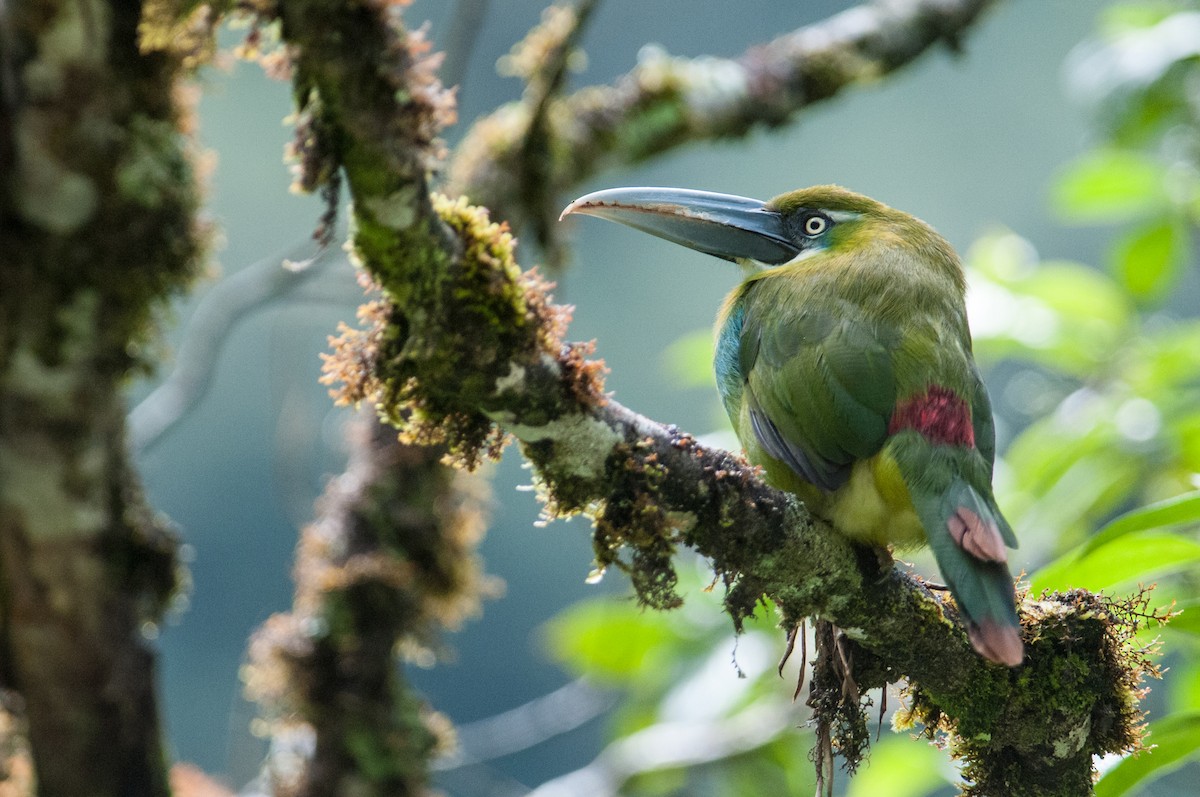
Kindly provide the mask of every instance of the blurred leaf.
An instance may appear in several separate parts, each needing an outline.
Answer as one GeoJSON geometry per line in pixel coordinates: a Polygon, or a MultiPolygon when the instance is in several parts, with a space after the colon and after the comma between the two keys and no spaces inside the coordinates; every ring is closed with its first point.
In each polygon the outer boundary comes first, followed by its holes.
{"type": "Polygon", "coordinates": [[[715,384],[713,364],[714,348],[712,330],[702,329],[685,334],[671,343],[662,353],[663,360],[668,373],[683,387],[708,387],[715,384]]]}
{"type": "Polygon", "coordinates": [[[1150,724],[1148,741],[1154,747],[1138,755],[1125,758],[1105,774],[1096,785],[1095,792],[1096,797],[1117,797],[1132,793],[1136,787],[1148,781],[1166,774],[1200,753],[1200,710],[1169,715],[1150,724]]]}
{"type": "Polygon", "coordinates": [[[1110,36],[1155,25],[1179,9],[1176,3],[1167,1],[1139,0],[1139,2],[1119,3],[1102,10],[1098,19],[1098,28],[1110,36]]]}
{"type": "MultiPolygon", "coordinates": [[[[1132,342],[1127,372],[1129,380],[1137,392],[1161,403],[1168,403],[1171,398],[1178,396],[1180,387],[1190,384],[1197,387],[1197,377],[1200,372],[1200,323],[1191,321],[1174,323],[1132,342]]],[[[1198,402],[1190,401],[1189,405],[1196,406],[1198,402]]]]}
{"type": "Polygon", "coordinates": [[[845,797],[876,797],[881,794],[890,797],[924,797],[945,786],[948,781],[939,773],[946,761],[946,753],[926,743],[908,738],[904,735],[892,735],[872,747],[870,756],[866,763],[850,781],[845,797]]]}
{"type": "Polygon", "coordinates": [[[1031,534],[1042,536],[1053,529],[1057,544],[1049,547],[1062,551],[1081,541],[1104,519],[1136,497],[1144,470],[1143,458],[1130,455],[1123,445],[1114,424],[1115,402],[1091,390],[1082,389],[1067,397],[1054,414],[1031,424],[1012,442],[1004,458],[1011,471],[1011,479],[1006,486],[1005,507],[1010,519],[1019,525],[1019,536],[1026,538],[1031,534]]]}
{"type": "MultiPolygon", "coordinates": [[[[788,733],[782,735],[766,745],[763,749],[764,755],[774,769],[782,775],[783,781],[780,788],[775,790],[774,794],[791,795],[801,795],[815,793],[815,771],[807,754],[816,739],[812,729],[804,726],[790,728],[788,733]]],[[[740,794],[758,794],[769,793],[760,788],[740,794]]]]}
{"type": "Polygon", "coordinates": [[[1127,534],[1185,524],[1200,523],[1200,490],[1168,499],[1133,510],[1111,521],[1079,549],[1079,556],[1085,556],[1127,534]]]}
{"type": "Polygon", "coordinates": [[[682,767],[657,769],[639,773],[625,785],[625,790],[629,793],[638,797],[659,797],[677,794],[687,787],[690,774],[688,770],[682,767]]]}
{"type": "Polygon", "coordinates": [[[1088,154],[1069,166],[1053,187],[1052,200],[1055,207],[1068,220],[1086,223],[1107,223],[1125,221],[1150,213],[1163,205],[1165,199],[1163,189],[1164,169],[1161,163],[1149,157],[1128,150],[1102,149],[1088,154]]]}
{"type": "MultiPolygon", "coordinates": [[[[1172,618],[1167,626],[1172,631],[1200,636],[1200,599],[1194,599],[1178,604],[1173,608],[1180,613],[1172,618]]],[[[1200,709],[1200,703],[1196,706],[1200,709]]]]}
{"type": "Polygon", "coordinates": [[[1116,276],[1134,297],[1145,300],[1161,297],[1176,281],[1180,263],[1186,260],[1189,241],[1187,229],[1170,218],[1153,221],[1125,233],[1114,246],[1112,257],[1112,267],[1116,276]]]}
{"type": "MultiPolygon", "coordinates": [[[[1013,507],[1023,538],[1031,534],[1042,534],[1048,529],[1054,529],[1058,536],[1056,550],[1063,550],[1083,540],[1100,519],[1109,515],[1115,508],[1127,502],[1138,485],[1138,460],[1114,450],[1101,450],[1073,458],[1074,451],[1070,441],[1058,440],[1066,451],[1068,467],[1051,481],[1028,488],[1034,500],[1029,501],[1029,493],[1022,496],[1028,503],[1018,500],[1013,507]]],[[[1053,449],[1054,438],[1042,442],[1042,450],[1053,449]]]]}
{"type": "Polygon", "coordinates": [[[1030,277],[1018,284],[1021,292],[1045,302],[1069,322],[1081,323],[1097,317],[1113,325],[1122,325],[1128,322],[1132,309],[1122,290],[1110,278],[1093,268],[1082,264],[1066,261],[1044,261],[1030,277]]]}
{"type": "Polygon", "coordinates": [[[1140,20],[1135,10],[1117,24],[1107,24],[1104,37],[1086,41],[1072,51],[1066,65],[1069,91],[1095,110],[1096,118],[1113,143],[1147,145],[1153,148],[1170,128],[1180,124],[1192,126],[1195,118],[1189,101],[1200,48],[1200,14],[1193,10],[1181,10],[1175,2],[1167,14],[1157,15],[1161,7],[1150,6],[1140,20]]]}
{"type": "Polygon", "coordinates": [[[1082,556],[1075,549],[1040,569],[1031,578],[1032,593],[1037,594],[1044,590],[1068,590],[1074,588],[1084,588],[1095,591],[1109,588],[1131,581],[1146,581],[1165,572],[1179,570],[1200,563],[1200,544],[1180,535],[1155,532],[1145,532],[1125,535],[1082,556]]]}
{"type": "Polygon", "coordinates": [[[1174,430],[1178,437],[1180,462],[1181,466],[1193,472],[1200,471],[1200,411],[1189,413],[1178,420],[1174,425],[1174,430]]]}
{"type": "Polygon", "coordinates": [[[667,613],[641,610],[631,602],[619,603],[609,598],[583,601],[568,607],[550,620],[546,627],[546,639],[553,657],[576,671],[594,677],[619,682],[628,682],[652,667],[652,663],[667,655],[677,637],[675,618],[667,613]]]}
{"type": "Polygon", "coordinates": [[[1190,711],[1200,712],[1200,662],[1193,658],[1182,662],[1172,668],[1172,677],[1168,682],[1171,692],[1170,704],[1175,711],[1183,712],[1190,711]]]}
{"type": "Polygon", "coordinates": [[[1085,377],[1111,362],[1114,350],[1130,335],[1136,311],[1121,285],[1109,276],[1085,265],[1063,261],[1050,261],[1022,269],[1004,258],[1020,257],[1006,246],[972,248],[972,265],[995,280],[992,284],[978,279],[973,282],[970,307],[972,328],[981,358],[1019,357],[1038,363],[1057,372],[1085,377]]]}

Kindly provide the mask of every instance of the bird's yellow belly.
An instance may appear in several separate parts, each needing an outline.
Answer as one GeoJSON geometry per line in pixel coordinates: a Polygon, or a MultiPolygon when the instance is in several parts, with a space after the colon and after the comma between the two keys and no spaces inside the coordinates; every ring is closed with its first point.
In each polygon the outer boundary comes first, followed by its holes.
{"type": "Polygon", "coordinates": [[[883,451],[873,457],[856,463],[846,484],[825,499],[821,514],[827,516],[837,529],[857,541],[882,547],[890,544],[898,548],[905,548],[923,544],[926,540],[925,531],[915,512],[908,490],[893,459],[883,451]]]}
{"type": "Polygon", "coordinates": [[[796,494],[813,513],[830,521],[838,530],[856,541],[881,547],[892,546],[902,549],[924,545],[927,541],[925,530],[916,513],[907,487],[896,463],[885,448],[871,458],[856,462],[847,483],[832,493],[828,493],[803,480],[792,468],[768,455],[753,438],[746,451],[750,461],[764,466],[768,482],[779,488],[796,494]]]}

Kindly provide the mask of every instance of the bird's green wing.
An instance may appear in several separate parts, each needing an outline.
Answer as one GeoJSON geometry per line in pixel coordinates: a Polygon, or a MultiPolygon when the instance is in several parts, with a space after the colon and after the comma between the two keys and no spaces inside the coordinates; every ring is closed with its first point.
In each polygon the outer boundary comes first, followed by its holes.
{"type": "Polygon", "coordinates": [[[897,394],[891,354],[900,336],[892,329],[866,318],[862,308],[843,300],[797,303],[782,309],[778,303],[758,302],[748,293],[739,350],[739,367],[746,380],[744,397],[753,436],[770,456],[785,463],[807,482],[831,491],[845,483],[854,461],[874,455],[884,443],[897,394]]]}
{"type": "Polygon", "coordinates": [[[995,427],[990,398],[976,364],[972,361],[970,373],[971,382],[969,390],[975,446],[987,462],[990,477],[995,455],[995,427]]]}
{"type": "Polygon", "coordinates": [[[999,509],[991,492],[991,483],[995,453],[995,429],[994,418],[989,395],[976,365],[972,360],[970,373],[971,379],[969,390],[975,446],[986,464],[986,474],[981,474],[979,478],[981,492],[988,497],[989,505],[1005,543],[1012,548],[1018,548],[1018,541],[1012,528],[999,509]]]}

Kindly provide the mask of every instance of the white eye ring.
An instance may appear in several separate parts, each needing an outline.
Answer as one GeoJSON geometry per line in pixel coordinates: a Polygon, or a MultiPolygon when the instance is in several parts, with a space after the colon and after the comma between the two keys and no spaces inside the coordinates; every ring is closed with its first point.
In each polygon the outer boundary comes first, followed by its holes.
{"type": "Polygon", "coordinates": [[[806,236],[817,236],[824,232],[828,227],[828,220],[823,216],[814,214],[805,219],[803,225],[803,231],[806,236]]]}

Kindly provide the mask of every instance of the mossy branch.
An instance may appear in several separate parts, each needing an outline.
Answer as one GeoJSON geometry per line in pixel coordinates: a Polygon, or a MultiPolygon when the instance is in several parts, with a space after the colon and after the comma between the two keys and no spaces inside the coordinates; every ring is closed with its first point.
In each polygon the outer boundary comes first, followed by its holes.
{"type": "Polygon", "coordinates": [[[189,142],[190,110],[175,89],[185,67],[177,55],[139,47],[140,2],[20,0],[0,5],[0,661],[0,669],[7,706],[23,711],[39,795],[167,795],[169,791],[157,711],[155,657],[144,637],[167,606],[179,578],[175,535],[147,504],[126,451],[123,386],[151,363],[155,314],[199,271],[204,235],[194,219],[199,200],[189,142]]]}
{"type": "Polygon", "coordinates": [[[272,795],[356,794],[413,796],[426,794],[429,758],[453,747],[449,722],[409,691],[393,658],[397,650],[418,661],[433,658],[439,632],[478,612],[480,600],[494,588],[483,575],[474,549],[484,529],[480,487],[464,485],[464,474],[439,466],[440,450],[398,444],[394,431],[365,411],[351,429],[354,455],[345,473],[331,483],[320,505],[319,518],[302,533],[295,569],[296,596],[291,613],[275,615],[254,634],[244,676],[248,694],[263,708],[274,738],[300,740],[310,752],[303,767],[295,767],[294,751],[279,744],[264,766],[272,795]]]}
{"type": "MultiPolygon", "coordinates": [[[[1130,641],[1141,611],[1085,593],[1048,596],[1024,603],[1027,662],[1015,670],[988,664],[973,652],[949,603],[809,516],[793,497],[766,486],[742,460],[624,408],[602,392],[602,364],[587,359],[587,347],[563,343],[567,311],[550,303],[545,283],[516,265],[512,237],[480,208],[427,193],[427,171],[439,154],[433,133],[448,116],[449,99],[432,78],[433,61],[383,0],[345,6],[328,0],[293,0],[282,7],[284,36],[295,49],[297,85],[314,175],[343,171],[354,201],[354,250],[382,296],[364,310],[367,332],[345,331],[329,364],[329,376],[344,383],[343,400],[372,402],[413,441],[445,443],[458,462],[470,466],[496,449],[504,432],[516,437],[534,465],[549,515],[583,512],[594,518],[597,560],[629,571],[642,601],[664,609],[678,603],[671,555],[682,544],[707,555],[727,588],[726,607],[737,625],[769,597],[781,609],[785,626],[814,614],[844,628],[852,674],[863,689],[905,676],[911,683],[910,718],[951,733],[975,794],[1085,794],[1091,790],[1093,755],[1136,748],[1139,739],[1138,682],[1152,667],[1130,641]]],[[[863,77],[889,71],[953,29],[930,20],[971,19],[986,3],[941,1],[864,8],[792,38],[790,46],[808,53],[806,63],[842,76],[827,83],[797,83],[809,99],[863,77]],[[828,42],[857,41],[851,57],[828,42]],[[823,59],[805,49],[821,44],[823,59]]],[[[733,135],[756,121],[783,123],[789,112],[733,123],[717,118],[712,134],[733,135]]],[[[648,156],[681,139],[678,126],[669,132],[636,151],[648,156]]],[[[572,180],[604,163],[602,137],[599,155],[583,156],[572,180]]],[[[671,110],[672,97],[659,97],[639,111],[671,110]]]]}
{"type": "MultiPolygon", "coordinates": [[[[539,91],[536,79],[522,100],[503,106],[474,124],[456,150],[450,165],[447,193],[466,196],[518,230],[533,229],[544,250],[553,254],[559,246],[553,235],[558,207],[545,198],[562,198],[571,188],[605,168],[642,161],[690,143],[743,137],[756,127],[777,128],[792,121],[798,113],[853,86],[876,82],[940,43],[957,50],[960,39],[997,0],[906,0],[862,5],[750,49],[737,58],[679,58],[650,48],[635,68],[609,85],[584,87],[566,96],[539,91]],[[530,176],[537,177],[536,190],[530,190],[530,176]]],[[[554,63],[572,41],[580,23],[577,12],[564,8],[531,32],[519,54],[529,64],[554,63]]],[[[590,3],[580,3],[582,14],[590,11],[590,3]]]]}

